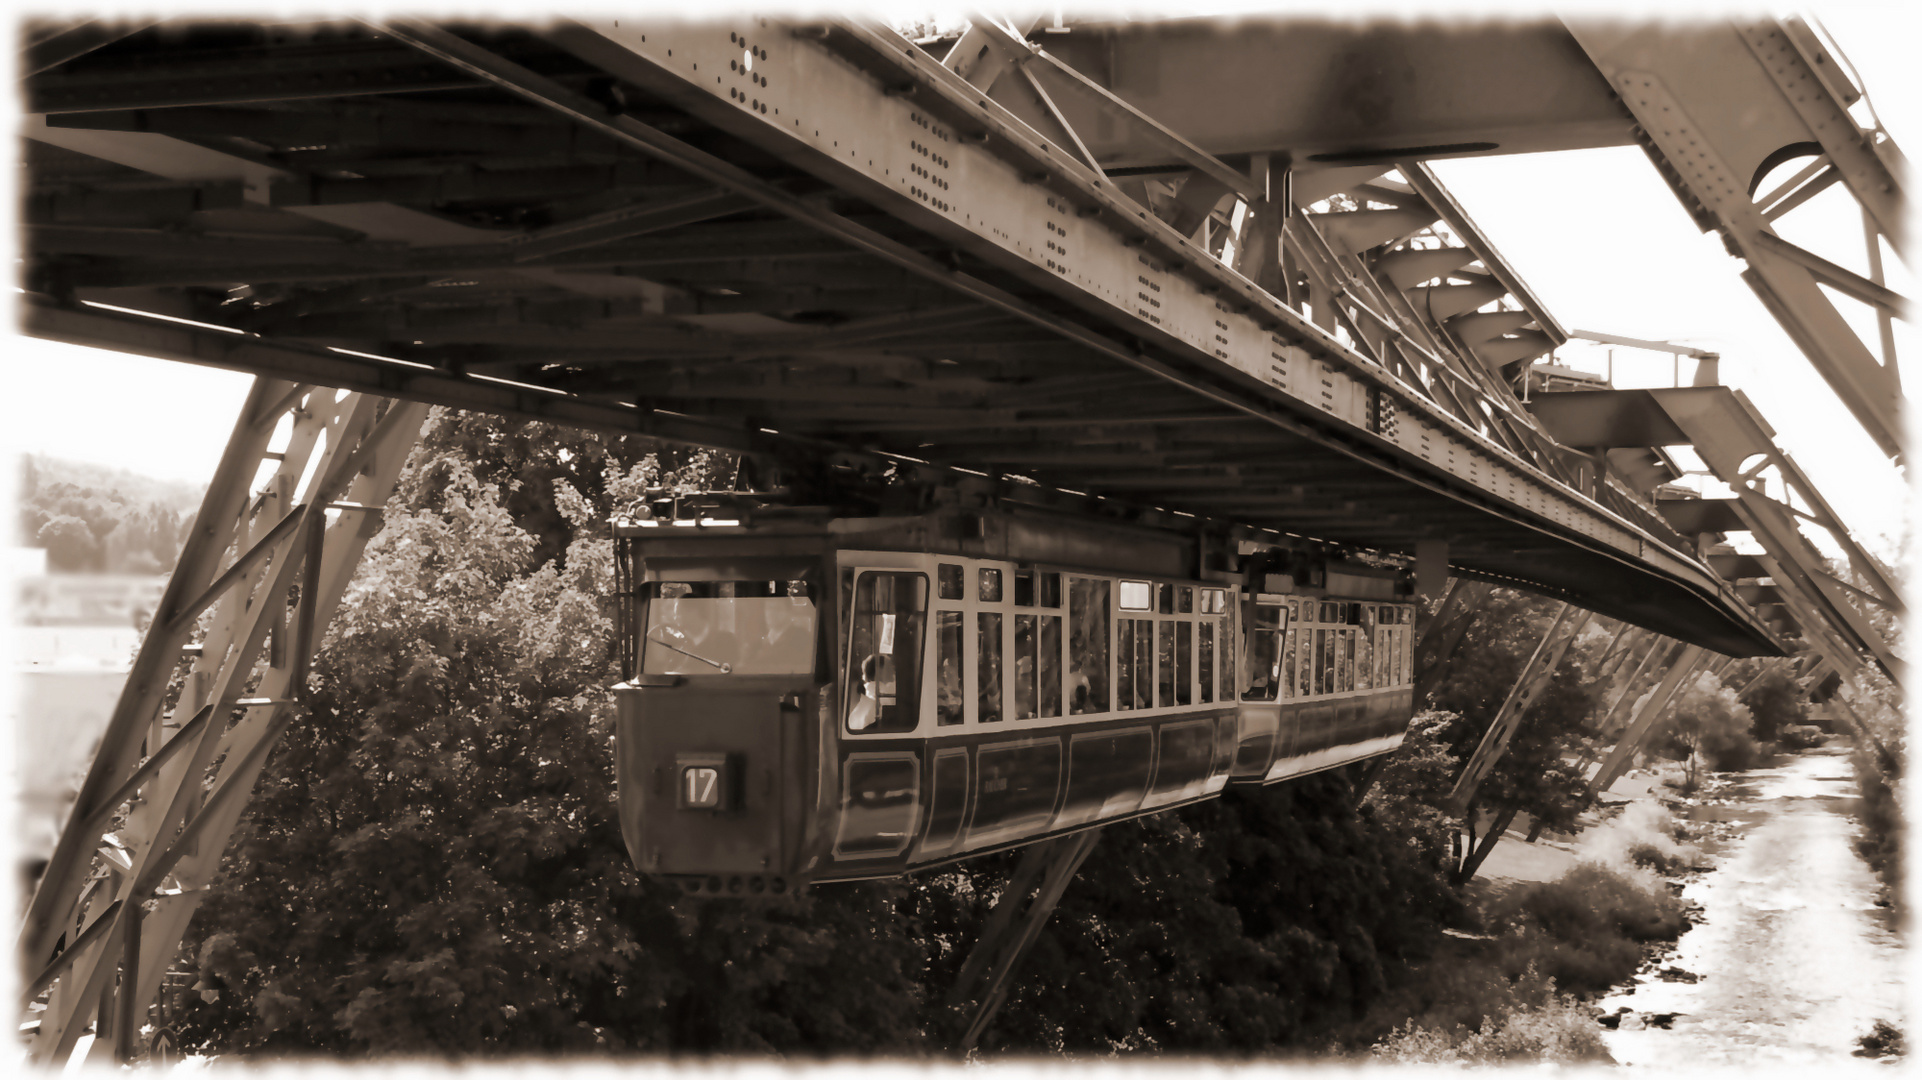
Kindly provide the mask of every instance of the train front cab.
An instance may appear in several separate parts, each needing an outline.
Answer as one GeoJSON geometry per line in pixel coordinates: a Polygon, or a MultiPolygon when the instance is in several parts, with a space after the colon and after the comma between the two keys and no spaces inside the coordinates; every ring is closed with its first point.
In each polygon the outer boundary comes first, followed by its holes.
{"type": "Polygon", "coordinates": [[[729,895],[784,894],[797,885],[794,873],[809,812],[808,767],[818,754],[816,733],[824,695],[832,684],[832,667],[823,630],[831,625],[830,564],[816,558],[652,557],[630,589],[622,615],[630,679],[616,688],[617,724],[615,746],[623,836],[636,869],[677,879],[687,891],[729,895]]]}

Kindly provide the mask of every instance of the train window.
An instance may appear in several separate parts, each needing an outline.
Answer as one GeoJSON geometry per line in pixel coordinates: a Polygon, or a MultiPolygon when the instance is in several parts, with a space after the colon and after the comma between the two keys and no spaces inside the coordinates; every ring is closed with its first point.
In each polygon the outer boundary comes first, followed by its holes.
{"type": "Polygon", "coordinates": [[[1056,737],[981,747],[977,755],[977,796],[965,846],[972,848],[1005,841],[1042,831],[1053,815],[1062,764],[1061,744],[1056,737]]]}
{"type": "Polygon", "coordinates": [[[1123,619],[1119,624],[1119,652],[1118,707],[1122,709],[1144,709],[1153,707],[1153,679],[1154,619],[1123,619]]]}
{"type": "MultiPolygon", "coordinates": [[[[1016,719],[1032,719],[1038,715],[1038,706],[1036,654],[1038,634],[1035,615],[1022,613],[1015,616],[1015,633],[1014,650],[1016,719]]],[[[1017,575],[1017,597],[1018,599],[1021,580],[1029,575],[1017,575]]]]}
{"type": "Polygon", "coordinates": [[[1153,654],[1154,648],[1153,635],[1154,621],[1150,619],[1134,620],[1132,659],[1133,687],[1133,706],[1138,709],[1153,708],[1153,654]]]}
{"type": "Polygon", "coordinates": [[[963,650],[963,613],[958,611],[937,611],[936,618],[938,664],[937,685],[937,723],[944,726],[961,724],[964,719],[963,650]]]}
{"type": "Polygon", "coordinates": [[[650,674],[803,674],[814,670],[816,606],[810,584],[805,579],[785,581],[650,582],[643,592],[647,605],[642,672],[650,674]]]}
{"type": "Polygon", "coordinates": [[[1138,581],[1120,581],[1119,586],[1119,606],[1121,610],[1131,610],[1148,611],[1151,606],[1151,587],[1149,583],[1138,581]]]}
{"type": "Polygon", "coordinates": [[[1325,624],[1330,624],[1337,621],[1336,611],[1337,605],[1331,602],[1321,602],[1319,606],[1318,622],[1325,624]]]}
{"type": "Polygon", "coordinates": [[[1175,703],[1182,705],[1193,704],[1194,668],[1194,642],[1193,638],[1194,624],[1187,621],[1180,621],[1174,624],[1175,636],[1175,703]]]}
{"type": "Polygon", "coordinates": [[[1283,606],[1272,603],[1257,603],[1249,637],[1249,688],[1243,696],[1251,700],[1276,700],[1280,668],[1281,626],[1284,620],[1283,606]]]}
{"type": "Polygon", "coordinates": [[[927,602],[928,582],[925,574],[902,572],[862,572],[854,591],[849,659],[847,728],[851,731],[884,732],[912,732],[918,721],[920,661],[927,602]]]}
{"type": "Polygon", "coordinates": [[[1039,714],[1043,717],[1058,717],[1062,715],[1061,704],[1062,689],[1061,666],[1062,649],[1061,634],[1061,617],[1057,615],[1044,615],[1039,618],[1040,638],[1036,656],[1036,666],[1039,695],[1039,714]]]}
{"type": "Polygon", "coordinates": [[[1238,605],[1224,599],[1224,613],[1221,622],[1221,650],[1222,670],[1220,682],[1222,700],[1231,700],[1238,685],[1237,678],[1239,643],[1239,633],[1237,625],[1238,605]]]}
{"type": "Polygon", "coordinates": [[[1002,718],[1002,615],[998,612],[981,612],[977,614],[979,631],[977,659],[977,721],[984,723],[999,722],[1002,718]]]}
{"type": "Polygon", "coordinates": [[[1186,586],[1179,586],[1176,590],[1177,597],[1176,608],[1177,613],[1193,613],[1193,588],[1186,586]]]}
{"type": "Polygon", "coordinates": [[[1014,604],[1018,607],[1034,607],[1034,575],[1032,571],[1017,571],[1014,577],[1014,604]]]}
{"type": "Polygon", "coordinates": [[[979,569],[978,588],[978,601],[985,603],[998,603],[1002,601],[1002,570],[984,567],[979,569]]]}
{"type": "MultiPolygon", "coordinates": [[[[1198,640],[1199,702],[1205,704],[1214,702],[1214,682],[1215,670],[1214,643],[1215,623],[1204,619],[1197,627],[1198,640]]],[[[1209,602],[1204,594],[1204,604],[1209,602]]]]}
{"type": "Polygon", "coordinates": [[[1283,697],[1292,698],[1296,696],[1297,660],[1296,654],[1298,633],[1296,628],[1290,627],[1285,633],[1285,637],[1282,647],[1282,660],[1280,682],[1283,697]]]}
{"type": "Polygon", "coordinates": [[[1164,725],[1159,732],[1160,752],[1157,758],[1157,767],[1148,802],[1165,802],[1204,794],[1214,755],[1214,723],[1204,719],[1185,723],[1164,725]]]}
{"type": "Polygon", "coordinates": [[[1070,711],[1075,715],[1105,712],[1109,710],[1110,586],[1108,580],[1074,577],[1069,579],[1069,654],[1070,660],[1069,693],[1070,711]]]}
{"type": "Polygon", "coordinates": [[[1317,632],[1322,637],[1321,650],[1322,667],[1319,676],[1321,681],[1320,692],[1324,694],[1338,693],[1336,664],[1339,645],[1338,631],[1330,629],[1317,632]]]}
{"type": "Polygon", "coordinates": [[[936,754],[930,793],[929,824],[920,849],[924,852],[949,848],[958,838],[968,795],[968,754],[965,749],[942,750],[936,754]]]}
{"type": "Polygon", "coordinates": [[[959,564],[944,564],[937,566],[938,594],[940,599],[949,600],[963,600],[964,570],[959,564]]]}
{"type": "Polygon", "coordinates": [[[1154,747],[1153,732],[1145,727],[1091,734],[1075,734],[1070,741],[1068,790],[1054,827],[1067,827],[1137,810],[1149,783],[1154,747]]]}
{"type": "Polygon", "coordinates": [[[1372,622],[1372,611],[1365,617],[1368,625],[1364,625],[1357,633],[1357,655],[1355,668],[1357,689],[1371,689],[1376,683],[1373,660],[1374,651],[1372,640],[1373,629],[1372,622]]]}
{"type": "Polygon", "coordinates": [[[1177,669],[1176,656],[1176,623],[1162,619],[1157,625],[1157,672],[1158,678],[1155,704],[1160,707],[1168,707],[1177,704],[1175,690],[1177,669]]]}
{"type": "Polygon", "coordinates": [[[1327,630],[1319,627],[1313,631],[1314,641],[1311,668],[1311,693],[1315,695],[1324,694],[1323,664],[1327,651],[1327,630]]]}
{"type": "Polygon", "coordinates": [[[1039,593],[1037,599],[1038,606],[1046,608],[1059,608],[1062,602],[1061,585],[1061,575],[1057,572],[1038,572],[1037,579],[1039,593]]]}
{"type": "Polygon", "coordinates": [[[1345,692],[1354,690],[1354,663],[1357,632],[1352,628],[1340,630],[1340,651],[1338,655],[1339,685],[1341,691],[1345,692]]]}
{"type": "Polygon", "coordinates": [[[1174,614],[1173,597],[1173,587],[1164,583],[1155,585],[1158,600],[1157,609],[1160,614],[1174,614]]]}
{"type": "Polygon", "coordinates": [[[1296,697],[1309,697],[1312,692],[1312,683],[1311,672],[1314,666],[1313,660],[1314,636],[1318,632],[1303,626],[1296,656],[1297,671],[1296,678],[1296,697]]]}

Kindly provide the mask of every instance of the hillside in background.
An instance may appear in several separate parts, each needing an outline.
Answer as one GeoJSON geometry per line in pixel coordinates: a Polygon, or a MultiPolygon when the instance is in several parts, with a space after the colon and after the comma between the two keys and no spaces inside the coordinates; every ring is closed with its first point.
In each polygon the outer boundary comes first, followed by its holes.
{"type": "Polygon", "coordinates": [[[198,507],[205,486],[185,482],[154,479],[126,470],[38,455],[24,455],[20,460],[19,504],[16,515],[16,542],[25,547],[46,548],[49,568],[57,571],[148,574],[165,572],[174,565],[187,526],[198,507]]]}

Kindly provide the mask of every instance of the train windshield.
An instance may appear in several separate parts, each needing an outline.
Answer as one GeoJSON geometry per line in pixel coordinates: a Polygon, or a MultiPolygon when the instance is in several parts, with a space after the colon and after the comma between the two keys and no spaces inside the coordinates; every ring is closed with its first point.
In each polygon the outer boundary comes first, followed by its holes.
{"type": "Polygon", "coordinates": [[[807,674],[814,670],[816,607],[810,583],[803,579],[751,581],[650,582],[644,591],[647,604],[642,671],[647,674],[713,675],[807,674]]]}

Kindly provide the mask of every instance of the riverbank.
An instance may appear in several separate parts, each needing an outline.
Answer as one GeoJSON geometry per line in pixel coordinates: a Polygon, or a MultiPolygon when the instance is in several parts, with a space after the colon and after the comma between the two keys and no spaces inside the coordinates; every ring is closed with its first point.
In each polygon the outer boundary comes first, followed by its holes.
{"type": "Polygon", "coordinates": [[[1548,834],[1529,844],[1521,821],[1489,857],[1468,898],[1484,934],[1457,934],[1432,969],[1417,973],[1419,1008],[1373,1051],[1376,1060],[1475,1063],[1498,1061],[1612,1062],[1631,1068],[1742,1066],[1833,1068],[1857,1063],[1870,1050],[1901,1042],[1903,950],[1895,917],[1873,873],[1858,854],[1861,803],[1844,749],[1837,745],[1790,756],[1744,773],[1709,774],[1691,795],[1681,795],[1679,767],[1632,774],[1610,790],[1573,835],[1548,834]]]}
{"type": "Polygon", "coordinates": [[[1694,927],[1661,962],[1655,979],[1643,974],[1596,1004],[1618,1024],[1604,1036],[1612,1056],[1626,1066],[1663,1069],[1726,1065],[1824,1067],[1846,1062],[1879,1019],[1903,1027],[1903,947],[1892,910],[1878,905],[1879,883],[1855,849],[1859,795],[1843,747],[1816,748],[1767,768],[1720,776],[1718,785],[1676,808],[1712,869],[1683,876],[1681,895],[1700,910],[1694,927]],[[1646,1024],[1649,1016],[1672,1018],[1666,1027],[1646,1024]],[[1683,975],[1663,980],[1658,972],[1672,970],[1683,975]]]}

